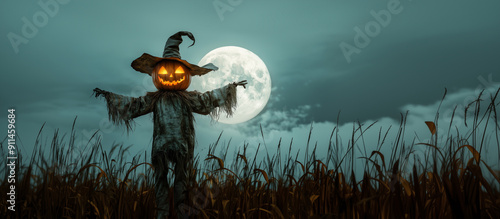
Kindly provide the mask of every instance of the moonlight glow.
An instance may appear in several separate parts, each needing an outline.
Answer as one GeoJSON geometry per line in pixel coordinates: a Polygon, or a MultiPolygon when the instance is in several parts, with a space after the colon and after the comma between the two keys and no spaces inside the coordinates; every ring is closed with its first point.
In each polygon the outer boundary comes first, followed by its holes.
{"type": "Polygon", "coordinates": [[[230,124],[242,123],[251,119],[258,115],[266,105],[270,96],[271,90],[271,81],[268,69],[264,63],[257,55],[246,49],[240,47],[230,46],[214,49],[203,57],[197,65],[202,66],[208,63],[212,63],[220,69],[200,77],[193,78],[193,87],[198,89],[202,92],[219,88],[233,82],[247,80],[248,84],[245,90],[242,86],[237,88],[237,107],[232,117],[228,118],[226,113],[220,115],[219,122],[230,124]]]}

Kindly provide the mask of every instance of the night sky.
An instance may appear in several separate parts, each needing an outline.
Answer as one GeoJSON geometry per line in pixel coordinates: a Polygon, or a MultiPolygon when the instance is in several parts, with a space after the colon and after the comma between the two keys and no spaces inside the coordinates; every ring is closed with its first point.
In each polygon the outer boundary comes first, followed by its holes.
{"type": "MultiPolygon", "coordinates": [[[[151,114],[137,119],[135,129],[128,135],[123,127],[109,126],[105,101],[91,96],[93,88],[97,87],[120,94],[137,97],[156,90],[149,76],[134,71],[129,64],[143,53],[161,56],[166,38],[182,29],[192,32],[196,38],[196,45],[187,49],[190,42],[186,37],[181,47],[182,58],[195,64],[209,51],[222,46],[240,46],[257,54],[267,65],[272,81],[272,93],[268,104],[258,116],[248,122],[236,125],[212,124],[207,116],[196,116],[197,152],[205,156],[209,144],[214,142],[223,130],[222,142],[231,141],[231,149],[239,150],[245,141],[250,144],[249,153],[254,153],[258,144],[264,142],[259,132],[262,125],[268,151],[273,154],[280,138],[288,146],[292,138],[294,150],[304,151],[311,123],[313,128],[312,143],[318,143],[319,151],[325,152],[331,131],[337,124],[338,114],[342,141],[346,146],[352,132],[353,122],[367,125],[379,121],[363,136],[368,150],[374,150],[380,127],[384,130],[392,126],[388,141],[394,141],[401,114],[409,111],[406,140],[410,142],[417,136],[417,142],[427,142],[431,136],[424,122],[433,120],[446,87],[448,94],[441,107],[443,130],[451,115],[451,111],[457,104],[460,111],[484,89],[488,96],[500,87],[500,12],[500,1],[301,1],[220,0],[160,1],[47,1],[8,1],[0,2],[0,47],[2,74],[0,82],[1,116],[7,118],[7,109],[14,106],[17,116],[17,129],[21,142],[19,147],[25,155],[30,155],[39,128],[45,123],[43,138],[50,139],[56,129],[69,134],[73,120],[77,115],[76,130],[80,146],[98,129],[105,148],[114,142],[132,145],[131,154],[150,152],[152,135],[151,114]],[[41,4],[56,2],[57,8],[52,3],[46,13],[41,4]],[[34,24],[36,31],[26,29],[26,22],[34,24]]],[[[464,130],[463,115],[455,115],[457,129],[464,130]]],[[[498,160],[496,146],[490,148],[490,161],[498,160]]],[[[0,127],[0,133],[8,133],[4,121],[0,127]]]]}

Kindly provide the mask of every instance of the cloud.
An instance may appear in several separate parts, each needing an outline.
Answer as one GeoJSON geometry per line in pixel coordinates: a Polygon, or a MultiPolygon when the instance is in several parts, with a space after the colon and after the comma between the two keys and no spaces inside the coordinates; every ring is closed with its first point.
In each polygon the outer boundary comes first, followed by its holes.
{"type": "MultiPolygon", "coordinates": [[[[440,116],[437,122],[439,138],[437,144],[443,152],[447,150],[447,138],[453,109],[461,104],[470,97],[477,97],[477,90],[469,89],[463,89],[458,92],[448,94],[443,101],[437,100],[433,103],[424,105],[416,104],[408,104],[400,108],[400,113],[404,116],[408,112],[402,140],[397,141],[398,132],[402,121],[388,117],[383,117],[376,120],[354,121],[338,124],[332,121],[316,122],[309,124],[303,124],[302,120],[306,118],[312,107],[307,105],[292,109],[278,111],[268,110],[257,117],[252,126],[238,125],[212,125],[203,118],[198,120],[197,126],[198,134],[198,149],[206,147],[208,142],[213,143],[220,132],[223,131],[222,140],[226,146],[230,139],[229,155],[235,154],[238,150],[242,150],[244,143],[249,143],[248,157],[254,157],[260,143],[261,147],[257,159],[264,160],[268,152],[272,157],[276,152],[280,141],[283,157],[288,154],[288,146],[292,144],[291,155],[295,155],[300,149],[299,159],[303,159],[306,154],[306,147],[309,142],[309,155],[317,144],[316,156],[324,161],[328,155],[328,146],[336,144],[338,138],[339,153],[335,156],[342,156],[346,153],[354,138],[355,146],[355,158],[369,156],[373,150],[380,150],[388,160],[398,144],[399,148],[395,157],[399,157],[399,153],[408,154],[412,144],[421,143],[432,143],[433,138],[424,121],[434,121],[438,107],[441,103],[440,116]],[[387,136],[382,146],[382,140],[387,131],[387,136]],[[260,124],[262,127],[263,138],[260,131],[260,124]],[[402,153],[402,145],[407,145],[402,153]],[[207,141],[207,137],[211,137],[212,141],[207,141]]],[[[451,135],[455,135],[457,129],[463,139],[463,137],[469,138],[463,144],[470,144],[479,147],[480,142],[473,142],[471,137],[472,116],[467,118],[469,124],[467,128],[464,123],[463,109],[457,108],[452,124],[451,135]]],[[[500,168],[498,161],[499,152],[495,142],[494,128],[491,124],[486,129],[488,140],[484,148],[488,153],[483,150],[483,158],[489,162],[493,167],[500,168]]],[[[427,146],[415,145],[411,150],[423,160],[424,153],[429,153],[427,146]]],[[[494,95],[498,87],[491,87],[485,89],[485,96],[494,95]]],[[[356,159],[357,166],[361,172],[363,159],[356,159]]],[[[477,130],[484,130],[484,121],[477,130]]],[[[488,105],[488,99],[484,98],[484,103],[488,105]]],[[[409,158],[410,162],[414,162],[413,158],[409,158]]],[[[225,152],[225,148],[221,152],[225,152]]]]}

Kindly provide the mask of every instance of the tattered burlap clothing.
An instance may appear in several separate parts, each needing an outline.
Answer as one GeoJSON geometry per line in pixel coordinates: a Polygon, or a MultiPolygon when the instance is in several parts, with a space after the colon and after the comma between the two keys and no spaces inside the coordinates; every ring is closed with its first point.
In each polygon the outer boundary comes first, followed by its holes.
{"type": "Polygon", "coordinates": [[[193,122],[194,118],[192,113],[197,113],[205,115],[210,114],[216,119],[221,111],[225,111],[228,115],[232,115],[233,110],[236,105],[236,85],[230,84],[226,86],[203,94],[195,91],[163,91],[151,92],[144,96],[136,98],[119,95],[109,92],[105,93],[110,120],[116,124],[125,124],[130,131],[132,119],[148,113],[153,112],[154,128],[152,148],[152,161],[155,171],[155,181],[156,201],[158,209],[158,218],[164,218],[169,212],[168,186],[166,177],[168,172],[167,163],[171,162],[175,163],[174,198],[174,202],[178,211],[179,204],[184,203],[187,196],[186,186],[187,180],[187,170],[189,162],[193,159],[193,155],[195,139],[195,134],[193,122]]]}

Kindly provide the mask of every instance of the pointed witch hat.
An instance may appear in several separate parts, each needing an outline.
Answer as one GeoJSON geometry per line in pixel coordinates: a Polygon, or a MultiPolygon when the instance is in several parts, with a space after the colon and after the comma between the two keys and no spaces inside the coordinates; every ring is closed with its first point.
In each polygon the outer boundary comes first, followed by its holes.
{"type": "Polygon", "coordinates": [[[153,56],[149,54],[145,53],[140,57],[134,60],[131,65],[135,70],[144,73],[151,75],[156,64],[164,60],[172,60],[180,62],[190,69],[191,75],[198,75],[200,76],[214,70],[218,70],[218,67],[210,63],[201,67],[181,59],[181,56],[179,50],[179,46],[182,42],[182,36],[188,36],[193,42],[189,47],[193,46],[195,43],[195,39],[192,33],[187,31],[180,31],[175,34],[169,37],[165,45],[163,56],[162,58],[153,56]]]}

